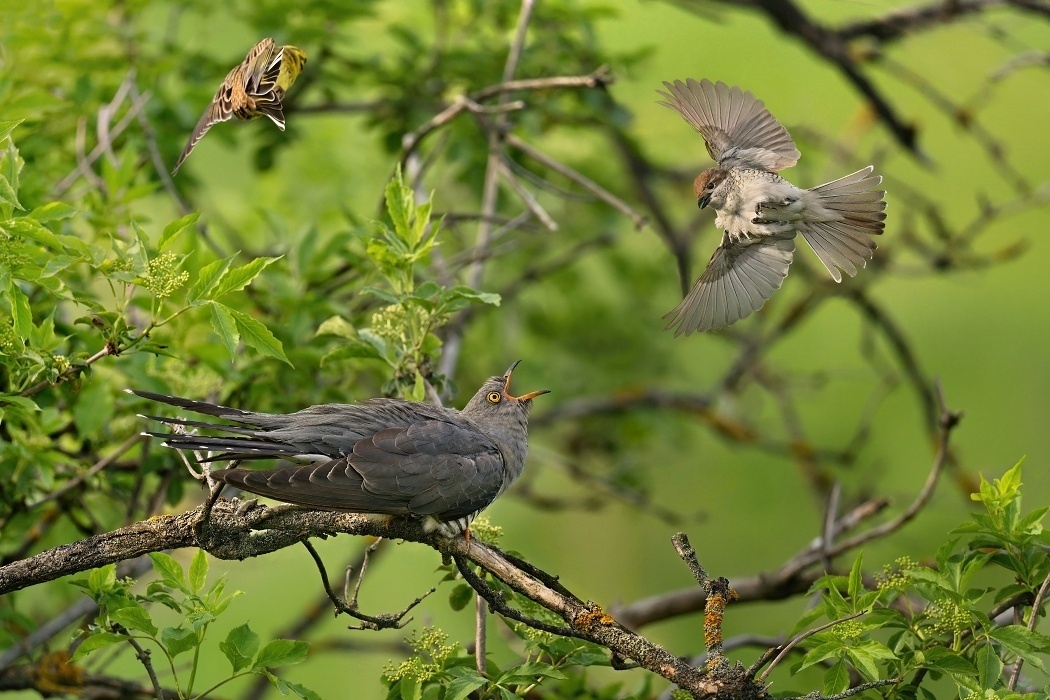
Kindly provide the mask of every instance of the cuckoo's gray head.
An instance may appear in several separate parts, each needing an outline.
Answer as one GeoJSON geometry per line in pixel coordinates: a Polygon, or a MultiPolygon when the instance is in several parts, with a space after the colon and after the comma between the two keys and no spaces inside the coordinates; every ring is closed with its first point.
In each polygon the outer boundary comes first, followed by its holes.
{"type": "Polygon", "coordinates": [[[520,361],[515,361],[503,376],[489,378],[463,409],[461,414],[471,420],[484,433],[496,443],[505,461],[506,474],[500,494],[521,474],[527,452],[527,420],[533,397],[548,393],[546,389],[516,396],[510,393],[511,374],[520,361]]]}
{"type": "Polygon", "coordinates": [[[514,362],[503,376],[496,376],[488,379],[463,409],[462,413],[473,419],[479,419],[484,423],[515,425],[526,422],[533,398],[549,392],[549,390],[540,390],[517,396],[512,395],[510,389],[512,373],[521,360],[514,362]]]}

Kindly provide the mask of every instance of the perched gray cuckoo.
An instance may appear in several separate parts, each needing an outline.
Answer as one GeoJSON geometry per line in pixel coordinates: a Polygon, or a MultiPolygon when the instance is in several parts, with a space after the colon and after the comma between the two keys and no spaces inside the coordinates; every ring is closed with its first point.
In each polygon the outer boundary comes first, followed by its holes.
{"type": "Polygon", "coordinates": [[[544,390],[513,397],[509,384],[517,361],[503,375],[489,378],[461,411],[398,399],[374,398],[360,404],[320,404],[289,414],[258,413],[141,391],[127,390],[137,396],[233,422],[237,425],[165,417],[145,416],[170,425],[227,433],[215,436],[183,432],[145,434],[163,439],[165,446],[183,450],[201,450],[213,453],[204,461],[290,460],[298,464],[263,470],[229,468],[210,472],[213,479],[274,500],[325,510],[420,517],[428,528],[449,537],[465,533],[475,516],[508,488],[522,473],[527,451],[527,419],[533,398],[548,392],[544,390]]]}

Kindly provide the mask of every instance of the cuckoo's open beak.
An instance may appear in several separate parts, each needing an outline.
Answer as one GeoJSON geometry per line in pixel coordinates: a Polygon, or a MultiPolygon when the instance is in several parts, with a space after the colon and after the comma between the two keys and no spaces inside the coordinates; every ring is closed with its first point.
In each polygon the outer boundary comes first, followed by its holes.
{"type": "Polygon", "coordinates": [[[543,390],[531,392],[520,396],[513,396],[509,390],[512,373],[521,361],[516,361],[509,367],[504,376],[505,383],[504,388],[504,393],[508,398],[519,401],[529,400],[543,394],[550,393],[550,390],[543,390]]]}

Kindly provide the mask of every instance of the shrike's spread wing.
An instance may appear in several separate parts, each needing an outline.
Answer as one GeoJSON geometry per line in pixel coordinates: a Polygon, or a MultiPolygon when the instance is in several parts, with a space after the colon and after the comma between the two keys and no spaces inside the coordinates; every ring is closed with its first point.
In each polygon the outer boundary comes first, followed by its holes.
{"type": "Polygon", "coordinates": [[[676,111],[705,138],[708,152],[722,168],[748,168],[768,170],[774,172],[793,166],[801,156],[787,131],[754,95],[735,86],[730,87],[721,82],[713,83],[706,79],[699,82],[690,79],[685,82],[663,83],[669,92],[658,91],[666,100],[659,103],[676,111]]]}
{"type": "Polygon", "coordinates": [[[676,327],[675,336],[718,329],[742,319],[760,308],[782,284],[793,258],[794,246],[794,232],[782,235],[767,236],[760,239],[732,238],[727,234],[709,262],[707,267],[683,301],[663,318],[674,316],[665,329],[676,327]]]}

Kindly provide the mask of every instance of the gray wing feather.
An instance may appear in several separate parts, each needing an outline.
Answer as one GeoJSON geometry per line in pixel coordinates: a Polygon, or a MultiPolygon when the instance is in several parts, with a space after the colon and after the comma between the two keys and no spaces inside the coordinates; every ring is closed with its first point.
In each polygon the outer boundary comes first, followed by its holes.
{"type": "Polygon", "coordinates": [[[358,441],[348,456],[322,464],[257,471],[238,468],[213,472],[214,477],[250,492],[287,502],[336,511],[399,514],[432,515],[442,520],[454,520],[474,513],[491,503],[502,489],[505,471],[502,455],[490,439],[468,427],[441,421],[422,421],[403,428],[387,428],[358,441]]]}
{"type": "Polygon", "coordinates": [[[713,83],[705,79],[699,82],[690,79],[685,82],[663,83],[669,92],[658,91],[665,99],[661,104],[676,111],[705,138],[709,154],[723,167],[758,168],[775,172],[793,165],[798,161],[800,154],[787,131],[752,93],[721,82],[713,83]]]}
{"type": "Polygon", "coordinates": [[[714,330],[733,323],[758,310],[782,284],[793,258],[794,246],[794,233],[781,236],[767,237],[759,241],[732,241],[727,235],[712,257],[706,269],[680,304],[664,317],[672,317],[666,328],[676,327],[675,335],[714,330]]]}

